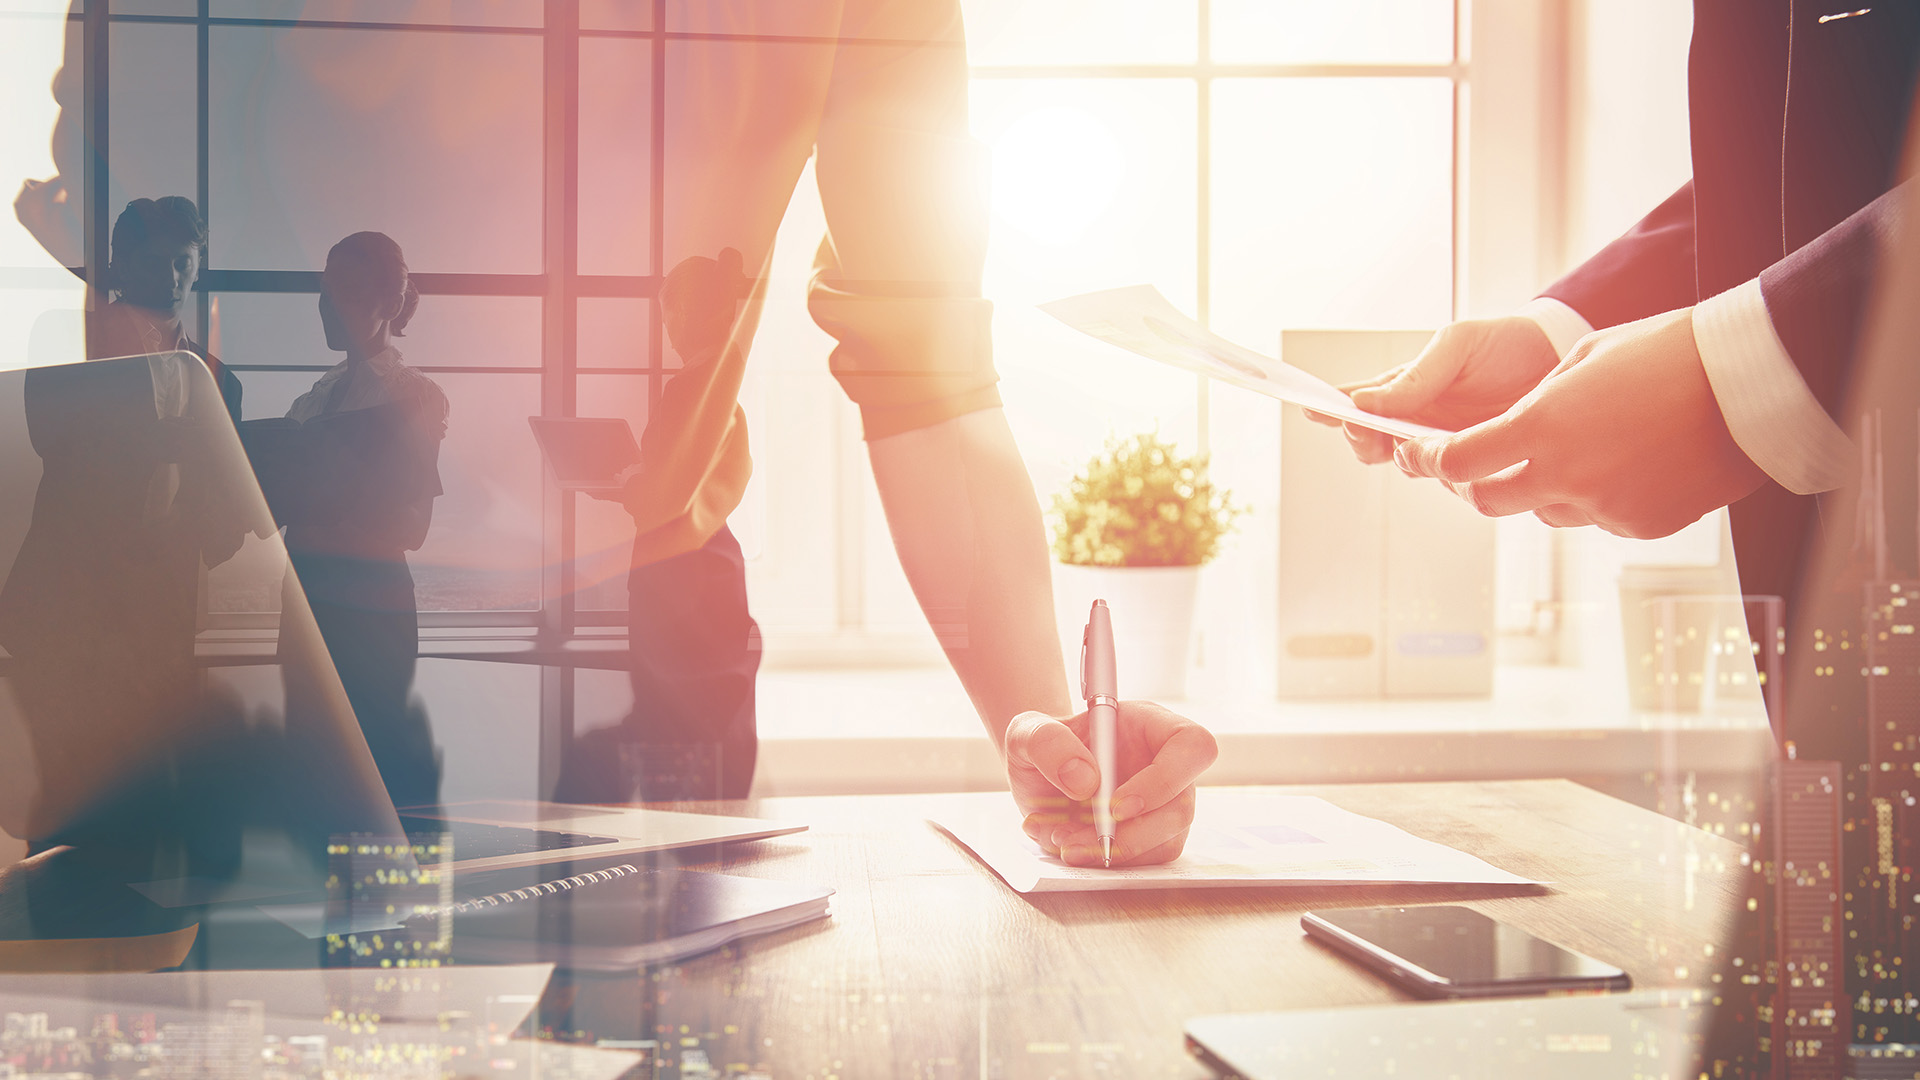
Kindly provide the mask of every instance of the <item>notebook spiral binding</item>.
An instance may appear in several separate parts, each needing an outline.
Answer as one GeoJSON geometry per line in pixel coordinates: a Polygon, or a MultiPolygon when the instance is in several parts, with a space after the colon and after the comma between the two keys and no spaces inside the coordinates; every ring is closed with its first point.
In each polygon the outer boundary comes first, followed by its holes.
{"type": "Polygon", "coordinates": [[[552,895],[642,873],[630,863],[517,889],[476,898],[415,916],[416,919],[436,919],[463,915],[523,900],[552,895]]]}

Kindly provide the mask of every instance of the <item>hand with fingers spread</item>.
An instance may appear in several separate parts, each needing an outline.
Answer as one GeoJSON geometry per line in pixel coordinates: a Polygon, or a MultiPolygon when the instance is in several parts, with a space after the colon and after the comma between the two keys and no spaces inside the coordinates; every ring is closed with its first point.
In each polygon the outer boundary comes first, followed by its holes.
{"type": "MultiPolygon", "coordinates": [[[[1217,747],[1211,734],[1197,724],[1149,701],[1128,701],[1119,706],[1117,753],[1119,780],[1114,792],[1114,816],[1118,825],[1113,847],[1113,866],[1168,862],[1179,855],[1194,817],[1196,780],[1216,759],[1217,747]]],[[[1099,788],[1099,771],[1090,746],[1092,737],[1086,712],[1065,720],[1029,711],[1014,718],[1006,730],[1005,753],[1010,783],[1027,835],[1048,852],[1075,866],[1100,866],[1103,858],[1089,803],[1099,788]]]]}
{"type": "MultiPolygon", "coordinates": [[[[1361,410],[1407,420],[1456,431],[1498,416],[1536,386],[1559,360],[1545,332],[1530,317],[1512,317],[1457,322],[1439,330],[1415,359],[1362,382],[1341,387],[1361,410]]],[[[1371,465],[1393,459],[1395,437],[1309,411],[1308,418],[1330,426],[1341,426],[1358,459],[1371,465]]]]}
{"type": "Polygon", "coordinates": [[[1594,525],[1621,536],[1648,539],[1667,535],[1759,488],[1766,475],[1741,451],[1728,430],[1694,341],[1691,309],[1683,309],[1588,334],[1536,388],[1499,416],[1451,435],[1403,441],[1394,457],[1405,474],[1439,479],[1482,513],[1494,517],[1531,512],[1550,526],[1594,525]]]}

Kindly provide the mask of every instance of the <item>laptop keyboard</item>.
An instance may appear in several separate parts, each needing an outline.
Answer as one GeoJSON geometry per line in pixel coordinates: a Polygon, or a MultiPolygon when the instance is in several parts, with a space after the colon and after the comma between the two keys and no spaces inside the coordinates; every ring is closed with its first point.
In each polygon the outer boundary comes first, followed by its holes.
{"type": "Polygon", "coordinates": [[[456,821],[452,822],[401,815],[401,825],[409,835],[444,833],[452,835],[453,857],[458,861],[586,847],[619,842],[619,838],[582,833],[456,821]]]}

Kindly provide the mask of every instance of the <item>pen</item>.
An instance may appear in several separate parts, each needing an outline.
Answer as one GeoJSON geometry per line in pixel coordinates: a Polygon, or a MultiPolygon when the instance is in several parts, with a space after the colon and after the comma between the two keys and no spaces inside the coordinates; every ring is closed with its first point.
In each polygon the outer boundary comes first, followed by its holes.
{"type": "Polygon", "coordinates": [[[1111,613],[1104,600],[1094,600],[1083,638],[1082,665],[1082,695],[1086,703],[1092,735],[1092,746],[1100,776],[1098,790],[1093,801],[1096,831],[1102,845],[1103,865],[1110,868],[1115,826],[1112,814],[1116,755],[1117,691],[1111,613]]]}

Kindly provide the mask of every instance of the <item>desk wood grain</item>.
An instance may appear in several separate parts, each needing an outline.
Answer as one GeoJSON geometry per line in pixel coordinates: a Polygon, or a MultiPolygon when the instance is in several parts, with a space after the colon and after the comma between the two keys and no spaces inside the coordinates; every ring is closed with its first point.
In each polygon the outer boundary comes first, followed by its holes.
{"type": "Polygon", "coordinates": [[[1741,846],[1565,780],[1290,787],[1467,851],[1515,873],[1555,883],[1528,896],[1479,887],[1380,887],[1357,890],[1230,889],[1026,896],[1015,893],[925,820],[953,795],[802,797],[698,805],[700,809],[807,822],[809,833],[735,847],[692,868],[828,884],[837,889],[832,920],[771,935],[635,978],[576,977],[557,981],[541,1010],[549,1025],[577,1036],[656,1040],[666,1061],[696,1049],[722,1074],[730,1064],[780,1077],[1204,1077],[1182,1048],[1183,1021],[1200,1014],[1387,1003],[1404,995],[1303,938],[1297,916],[1311,907],[1457,902],[1627,969],[1638,987],[1702,985],[1742,895],[1741,846]]]}

